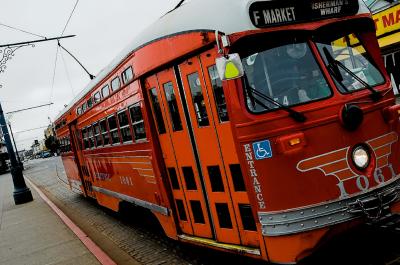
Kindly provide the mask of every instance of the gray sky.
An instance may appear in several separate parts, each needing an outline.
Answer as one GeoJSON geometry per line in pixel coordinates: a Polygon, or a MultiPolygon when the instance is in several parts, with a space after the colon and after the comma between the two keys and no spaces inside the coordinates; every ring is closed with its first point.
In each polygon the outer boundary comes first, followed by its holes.
{"type": "MultiPolygon", "coordinates": [[[[52,102],[54,105],[15,114],[10,118],[13,131],[16,132],[48,125],[50,116],[51,122],[63,108],[63,104],[68,104],[90,81],[88,76],[70,56],[64,52],[58,53],[53,89],[53,73],[56,55],[57,43],[53,41],[40,43],[33,47],[24,47],[16,51],[13,59],[8,62],[6,71],[0,74],[0,99],[5,112],[52,102]]],[[[91,73],[95,75],[103,68],[138,34],[146,27],[158,18],[173,8],[180,0],[115,0],[111,1],[103,0],[80,0],[64,34],[65,35],[78,35],[73,38],[62,40],[61,44],[74,54],[91,73]]],[[[75,4],[76,0],[38,0],[34,1],[24,0],[0,0],[3,12],[0,19],[0,23],[21,29],[50,38],[60,35],[75,4]]],[[[28,41],[40,38],[16,31],[0,25],[0,44],[28,41]]],[[[43,139],[43,129],[28,132],[15,134],[18,149],[29,149],[35,139],[43,139]]]]}

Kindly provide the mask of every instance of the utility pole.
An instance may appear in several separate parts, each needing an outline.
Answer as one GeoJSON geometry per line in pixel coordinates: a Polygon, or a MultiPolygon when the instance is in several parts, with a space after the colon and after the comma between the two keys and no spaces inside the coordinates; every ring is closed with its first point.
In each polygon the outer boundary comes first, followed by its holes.
{"type": "MultiPolygon", "coordinates": [[[[15,205],[26,203],[33,200],[32,194],[30,190],[26,185],[22,171],[22,169],[16,158],[7,126],[4,113],[0,101],[0,126],[2,130],[8,153],[10,158],[11,166],[11,173],[14,186],[14,190],[13,194],[15,205]]],[[[62,38],[66,38],[73,37],[73,35],[69,36],[63,36],[54,38],[46,39],[36,40],[25,42],[16,43],[0,45],[0,48],[5,48],[2,50],[0,50],[0,54],[2,54],[2,57],[0,61],[0,73],[4,73],[6,67],[6,63],[13,57],[16,50],[23,47],[29,46],[34,47],[34,43],[47,41],[54,40],[58,40],[62,38]]],[[[2,87],[0,84],[0,88],[2,87]]]]}

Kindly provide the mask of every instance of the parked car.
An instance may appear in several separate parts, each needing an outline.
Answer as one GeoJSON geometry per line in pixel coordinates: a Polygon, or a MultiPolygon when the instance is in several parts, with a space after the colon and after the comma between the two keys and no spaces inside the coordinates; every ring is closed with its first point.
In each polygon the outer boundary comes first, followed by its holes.
{"type": "Polygon", "coordinates": [[[42,152],[40,157],[42,158],[46,158],[51,157],[51,153],[46,151],[44,152],[42,152]]]}

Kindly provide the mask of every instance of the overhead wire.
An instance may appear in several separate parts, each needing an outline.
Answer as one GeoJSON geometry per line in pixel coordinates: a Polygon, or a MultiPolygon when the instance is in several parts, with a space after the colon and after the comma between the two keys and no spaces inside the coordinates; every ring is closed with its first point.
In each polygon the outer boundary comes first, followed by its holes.
{"type": "Polygon", "coordinates": [[[79,1],[80,0],[76,0],[75,4],[71,13],[70,14],[70,15],[67,21],[61,34],[62,37],[67,27],[74,12],[79,1]]]}
{"type": "Polygon", "coordinates": [[[70,77],[70,76],[66,62],[62,51],[60,52],[64,67],[66,74],[70,87],[73,97],[75,97],[75,95],[74,91],[70,77]]]}
{"type": "Polygon", "coordinates": [[[14,30],[22,32],[28,34],[38,37],[45,39],[46,39],[46,37],[41,35],[30,32],[16,27],[8,25],[5,24],[0,22],[0,26],[6,27],[14,30]]]}
{"type": "MultiPolygon", "coordinates": [[[[57,43],[57,46],[55,60],[53,72],[52,83],[50,95],[50,101],[48,102],[51,102],[53,96],[54,90],[54,85],[56,72],[58,55],[59,51],[59,46],[57,43]]],[[[62,37],[74,13],[79,2],[79,0],[76,0],[76,1],[72,10],[62,31],[61,35],[62,37]]],[[[49,106],[48,112],[50,112],[50,110],[51,106],[49,106]]]]}

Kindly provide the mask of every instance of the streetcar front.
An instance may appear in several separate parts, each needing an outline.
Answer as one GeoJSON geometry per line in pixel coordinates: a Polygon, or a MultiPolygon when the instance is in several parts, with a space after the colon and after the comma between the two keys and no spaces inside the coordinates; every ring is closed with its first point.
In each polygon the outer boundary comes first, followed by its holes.
{"type": "Polygon", "coordinates": [[[256,30],[219,37],[222,56],[216,60],[219,73],[224,82],[229,113],[243,170],[247,176],[246,182],[255,215],[258,220],[267,255],[270,261],[282,263],[295,263],[312,252],[315,248],[335,234],[354,224],[377,219],[398,209],[399,181],[399,157],[398,128],[400,109],[396,104],[389,79],[385,71],[375,34],[374,21],[361,1],[341,0],[333,1],[253,1],[248,5],[250,18],[256,30]]]}

